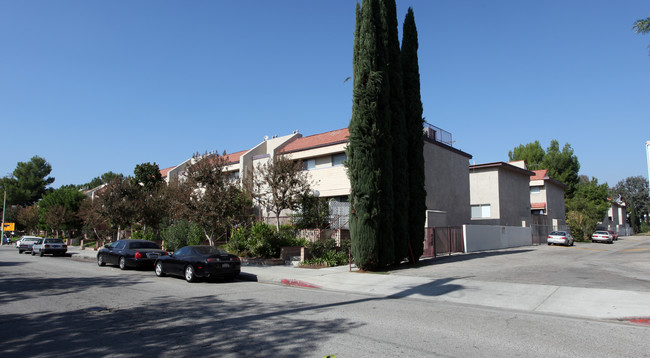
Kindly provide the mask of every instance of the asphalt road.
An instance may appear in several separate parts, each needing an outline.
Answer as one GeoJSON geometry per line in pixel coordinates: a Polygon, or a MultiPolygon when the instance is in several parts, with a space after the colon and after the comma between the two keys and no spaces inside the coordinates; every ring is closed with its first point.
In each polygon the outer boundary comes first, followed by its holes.
{"type": "MultiPolygon", "coordinates": [[[[388,298],[247,282],[203,283],[190,284],[178,278],[158,278],[150,271],[126,271],[61,257],[35,257],[17,254],[14,247],[0,247],[0,357],[101,356],[128,357],[208,356],[215,357],[322,357],[332,353],[339,357],[496,357],[511,356],[534,357],[650,357],[650,327],[615,321],[579,319],[439,302],[432,302],[409,298],[388,298]]],[[[549,252],[570,252],[559,247],[548,247],[549,252]]]]}

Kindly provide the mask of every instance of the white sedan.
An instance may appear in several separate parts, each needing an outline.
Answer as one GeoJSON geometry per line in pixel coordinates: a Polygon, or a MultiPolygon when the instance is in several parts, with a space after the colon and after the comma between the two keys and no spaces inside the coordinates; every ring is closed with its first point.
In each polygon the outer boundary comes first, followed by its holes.
{"type": "Polygon", "coordinates": [[[568,231],[552,231],[547,237],[547,244],[549,245],[556,244],[560,244],[569,246],[573,246],[574,242],[574,239],[568,231]]]}
{"type": "Polygon", "coordinates": [[[613,243],[613,237],[608,231],[600,230],[599,231],[595,231],[592,235],[592,239],[591,237],[592,242],[605,242],[610,244],[613,243]]]}

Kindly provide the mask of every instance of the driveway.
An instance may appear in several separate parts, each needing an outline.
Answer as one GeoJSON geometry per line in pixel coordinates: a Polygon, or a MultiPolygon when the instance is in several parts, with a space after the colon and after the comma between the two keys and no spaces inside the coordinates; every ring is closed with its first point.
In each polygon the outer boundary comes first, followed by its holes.
{"type": "Polygon", "coordinates": [[[438,278],[447,278],[452,277],[483,281],[548,285],[587,288],[598,288],[650,292],[650,236],[623,237],[611,244],[605,244],[586,242],[576,242],[573,247],[541,245],[477,253],[441,257],[423,260],[419,268],[407,268],[390,272],[394,275],[399,275],[438,278]]]}

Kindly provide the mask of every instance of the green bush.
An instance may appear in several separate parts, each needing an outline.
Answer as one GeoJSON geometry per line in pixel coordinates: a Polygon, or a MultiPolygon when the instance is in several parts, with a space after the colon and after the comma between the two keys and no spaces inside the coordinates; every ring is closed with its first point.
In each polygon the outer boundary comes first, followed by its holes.
{"type": "Polygon", "coordinates": [[[335,239],[329,239],[309,243],[307,246],[309,249],[313,259],[305,260],[304,264],[309,265],[341,266],[347,264],[349,259],[349,253],[350,242],[349,240],[343,241],[341,247],[337,247],[335,239]]]}
{"type": "Polygon", "coordinates": [[[198,245],[202,243],[205,237],[202,229],[195,223],[184,220],[180,220],[161,231],[161,236],[164,241],[165,249],[172,251],[175,251],[183,246],[192,245],[198,245]]]}
{"type": "Polygon", "coordinates": [[[289,226],[281,226],[279,234],[276,230],[274,226],[259,222],[255,224],[251,227],[239,228],[234,231],[227,245],[227,251],[246,257],[279,258],[281,252],[281,248],[285,246],[306,246],[306,240],[296,238],[294,229],[289,226]]]}
{"type": "Polygon", "coordinates": [[[650,223],[646,222],[642,222],[640,226],[640,230],[639,233],[649,233],[650,231],[650,223]]]}

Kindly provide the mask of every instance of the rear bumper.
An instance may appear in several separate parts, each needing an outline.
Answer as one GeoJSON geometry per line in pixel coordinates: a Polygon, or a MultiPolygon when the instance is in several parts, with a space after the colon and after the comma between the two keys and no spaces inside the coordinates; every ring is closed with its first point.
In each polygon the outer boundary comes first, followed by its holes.
{"type": "Polygon", "coordinates": [[[566,245],[570,242],[569,241],[568,239],[550,238],[548,238],[547,241],[547,243],[555,244],[559,244],[566,245]]]}
{"type": "Polygon", "coordinates": [[[48,249],[43,249],[40,251],[44,254],[64,254],[67,252],[67,248],[46,248],[48,249]]]}
{"type": "Polygon", "coordinates": [[[131,267],[146,268],[153,268],[156,260],[155,258],[142,258],[138,259],[134,258],[126,258],[126,260],[127,266],[131,267]]]}
{"type": "Polygon", "coordinates": [[[222,267],[220,263],[219,266],[212,266],[212,265],[205,267],[202,269],[197,269],[195,272],[198,277],[233,277],[239,275],[241,271],[241,264],[239,263],[233,264],[235,263],[230,263],[231,266],[227,268],[222,267]]]}

